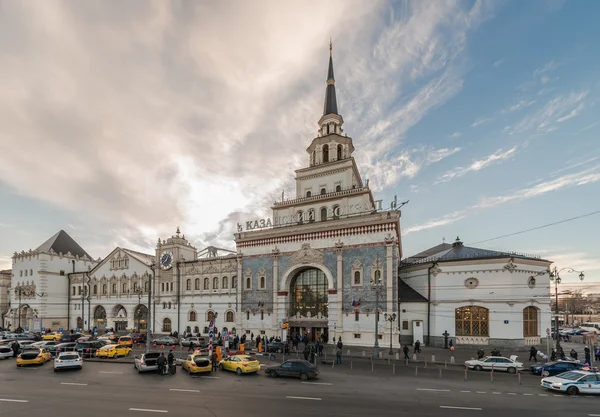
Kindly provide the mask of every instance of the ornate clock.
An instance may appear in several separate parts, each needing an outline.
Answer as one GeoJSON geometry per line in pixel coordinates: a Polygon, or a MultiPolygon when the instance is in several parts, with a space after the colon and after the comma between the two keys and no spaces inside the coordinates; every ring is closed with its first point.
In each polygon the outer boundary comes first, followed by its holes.
{"type": "Polygon", "coordinates": [[[173,256],[172,252],[170,252],[166,251],[162,253],[160,260],[161,268],[164,270],[169,270],[172,266],[173,260],[173,256]]]}

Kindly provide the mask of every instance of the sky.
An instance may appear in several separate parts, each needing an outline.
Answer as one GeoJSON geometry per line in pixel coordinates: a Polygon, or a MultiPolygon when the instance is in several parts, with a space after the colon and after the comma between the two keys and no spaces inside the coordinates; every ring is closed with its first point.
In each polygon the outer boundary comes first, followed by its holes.
{"type": "Polygon", "coordinates": [[[466,245],[533,254],[555,261],[556,266],[585,270],[586,280],[580,284],[576,274],[562,273],[563,282],[586,291],[600,290],[599,213],[521,234],[495,238],[598,211],[600,207],[600,49],[599,2],[543,0],[519,1],[268,1],[60,1],[28,2],[0,0],[0,269],[10,268],[12,252],[35,248],[62,228],[95,258],[106,256],[116,246],[153,253],[157,239],[172,236],[177,226],[196,247],[234,247],[235,223],[269,216],[274,199],[294,194],[294,170],[307,165],[306,148],[315,137],[324,99],[330,37],[332,41],[338,105],[345,122],[344,131],[354,140],[356,164],[376,195],[387,207],[394,196],[410,202],[402,208],[402,251],[405,257],[458,236],[466,245]]]}

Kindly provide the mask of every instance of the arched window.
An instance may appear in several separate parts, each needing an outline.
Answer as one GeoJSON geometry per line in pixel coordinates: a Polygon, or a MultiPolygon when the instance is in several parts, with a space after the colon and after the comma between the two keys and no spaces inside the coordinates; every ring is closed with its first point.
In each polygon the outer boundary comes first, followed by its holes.
{"type": "Polygon", "coordinates": [[[339,219],[340,213],[340,207],[337,205],[336,204],[333,208],[333,219],[339,219]]]}
{"type": "Polygon", "coordinates": [[[329,147],[328,145],[324,145],[323,148],[323,161],[324,163],[329,162],[329,147]]]}
{"type": "Polygon", "coordinates": [[[320,193],[322,195],[326,194],[326,188],[321,188],[320,193]]]}
{"type": "Polygon", "coordinates": [[[338,144],[337,149],[337,160],[341,160],[342,158],[343,148],[341,144],[338,144]]]}
{"type": "Polygon", "coordinates": [[[214,277],[213,280],[213,289],[218,289],[219,287],[219,281],[218,277],[214,277]]]}
{"type": "Polygon", "coordinates": [[[165,287],[164,283],[161,283],[161,291],[164,292],[165,291],[165,287]]]}
{"type": "Polygon", "coordinates": [[[31,268],[30,270],[29,273],[30,271],[30,276],[34,275],[33,274],[33,270],[31,268]]]}
{"type": "Polygon", "coordinates": [[[199,326],[195,326],[194,329],[194,334],[199,334],[200,332],[199,326]]]}
{"type": "Polygon", "coordinates": [[[212,310],[208,310],[206,314],[206,322],[215,321],[215,314],[212,310]]]}
{"type": "Polygon", "coordinates": [[[250,318],[250,311],[246,311],[246,320],[249,320],[250,318]]]}
{"type": "Polygon", "coordinates": [[[147,280],[144,284],[144,291],[147,292],[149,291],[149,283],[147,280]]]}
{"type": "Polygon", "coordinates": [[[238,277],[234,276],[232,278],[232,288],[237,288],[237,278],[238,277]]]}
{"type": "Polygon", "coordinates": [[[25,270],[25,276],[28,276],[28,270],[25,270]]]}
{"type": "Polygon", "coordinates": [[[252,278],[248,277],[246,279],[246,289],[251,289],[251,279],[252,278]]]}
{"type": "Polygon", "coordinates": [[[96,284],[94,284],[93,287],[93,295],[97,295],[98,288],[96,284]]]}
{"type": "Polygon", "coordinates": [[[265,289],[266,287],[266,280],[264,276],[260,277],[260,287],[261,289],[265,289]]]}
{"type": "Polygon", "coordinates": [[[319,269],[311,268],[303,271],[295,276],[292,281],[290,288],[290,292],[295,296],[291,297],[290,314],[293,316],[298,314],[302,317],[318,317],[320,315],[324,318],[328,316],[328,281],[326,275],[319,269]]]}
{"type": "Polygon", "coordinates": [[[489,311],[487,308],[476,306],[466,306],[455,309],[455,324],[456,336],[489,336],[489,311]]]}
{"type": "Polygon", "coordinates": [[[300,211],[297,213],[298,217],[298,223],[301,224],[302,224],[304,219],[304,215],[302,211],[300,211]]]}
{"type": "Polygon", "coordinates": [[[194,288],[196,290],[200,290],[200,279],[198,278],[195,279],[194,288]]]}
{"type": "Polygon", "coordinates": [[[170,285],[170,290],[172,293],[173,289],[173,282],[171,282],[170,285]]]}
{"type": "Polygon", "coordinates": [[[311,195],[311,191],[307,191],[306,193],[306,197],[311,197],[312,193],[311,195]]]}
{"type": "Polygon", "coordinates": [[[204,290],[208,290],[211,288],[209,287],[210,283],[209,278],[205,278],[204,281],[204,290]]]}
{"type": "Polygon", "coordinates": [[[122,292],[125,293],[127,292],[127,283],[123,283],[122,286],[122,292]]]}
{"type": "Polygon", "coordinates": [[[138,284],[139,283],[135,282],[133,284],[133,290],[135,293],[138,289],[138,284]]]}
{"type": "Polygon", "coordinates": [[[226,322],[234,322],[234,315],[233,311],[227,311],[226,316],[226,322]]]}
{"type": "Polygon", "coordinates": [[[195,310],[194,312],[193,310],[189,312],[189,321],[195,321],[197,320],[197,316],[195,310]]]}
{"type": "Polygon", "coordinates": [[[222,280],[222,287],[223,289],[227,289],[229,285],[228,284],[228,277],[223,277],[222,280]]]}
{"type": "Polygon", "coordinates": [[[104,284],[102,286],[102,294],[105,295],[107,294],[107,286],[108,285],[104,284]]]}
{"type": "Polygon", "coordinates": [[[186,284],[186,290],[191,290],[191,279],[187,279],[186,284]]]}
{"type": "Polygon", "coordinates": [[[313,150],[312,157],[312,165],[316,164],[316,151],[313,150]]]}
{"type": "Polygon", "coordinates": [[[163,309],[166,309],[167,305],[167,303],[165,302],[163,302],[163,309]]]}
{"type": "Polygon", "coordinates": [[[361,280],[360,271],[355,271],[354,274],[354,285],[359,285],[361,284],[361,280]]]}
{"type": "Polygon", "coordinates": [[[117,293],[117,285],[118,284],[114,283],[112,285],[112,293],[115,294],[117,293]]]}
{"type": "Polygon", "coordinates": [[[172,303],[170,302],[168,302],[168,309],[171,309],[172,307],[172,303]]]}
{"type": "Polygon", "coordinates": [[[78,295],[81,295],[81,286],[79,286],[77,287],[78,291],[78,295]]]}
{"type": "Polygon", "coordinates": [[[340,192],[342,190],[341,185],[338,184],[336,187],[336,192],[340,192]]]}
{"type": "Polygon", "coordinates": [[[327,208],[323,207],[320,211],[320,220],[322,221],[326,221],[327,219],[327,208]]]}
{"type": "Polygon", "coordinates": [[[523,336],[526,337],[539,336],[538,325],[538,311],[539,311],[536,307],[530,306],[523,309],[523,336]]]}
{"type": "Polygon", "coordinates": [[[164,318],[163,321],[162,331],[165,332],[171,332],[171,320],[168,318],[164,318]]]}

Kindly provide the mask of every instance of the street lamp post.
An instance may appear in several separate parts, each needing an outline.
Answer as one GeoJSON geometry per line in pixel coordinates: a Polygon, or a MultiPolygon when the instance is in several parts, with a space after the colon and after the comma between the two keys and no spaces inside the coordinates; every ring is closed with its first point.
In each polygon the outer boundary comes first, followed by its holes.
{"type": "Polygon", "coordinates": [[[396,319],[396,313],[389,314],[385,313],[384,316],[386,320],[390,322],[390,346],[389,355],[393,355],[393,347],[392,343],[393,339],[393,323],[396,319]]]}
{"type": "Polygon", "coordinates": [[[560,272],[565,271],[569,273],[579,272],[579,278],[582,282],[585,276],[583,271],[578,271],[572,268],[565,267],[559,270],[556,266],[550,271],[549,277],[551,282],[554,282],[555,286],[555,327],[556,347],[557,354],[560,346],[559,330],[558,319],[559,312],[558,295],[558,284],[560,284],[562,280],[560,276],[560,272]]]}
{"type": "Polygon", "coordinates": [[[376,300],[375,323],[375,339],[373,357],[379,357],[380,350],[379,341],[379,333],[378,329],[379,321],[379,296],[381,289],[381,272],[379,268],[379,257],[376,260],[376,269],[374,274],[374,278],[371,282],[371,284],[374,288],[376,295],[376,300]]]}

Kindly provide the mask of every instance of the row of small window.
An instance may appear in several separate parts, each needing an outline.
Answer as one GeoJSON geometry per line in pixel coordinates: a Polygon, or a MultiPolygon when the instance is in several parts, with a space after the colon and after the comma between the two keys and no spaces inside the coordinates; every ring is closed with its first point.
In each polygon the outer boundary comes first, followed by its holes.
{"type": "MultiPolygon", "coordinates": [[[[342,188],[340,184],[337,184],[335,188],[335,192],[339,192],[342,191],[342,188]]],[[[320,190],[320,195],[324,195],[327,193],[326,188],[322,187],[320,190]]],[[[306,192],[306,197],[310,197],[312,196],[312,192],[309,190],[307,191],[306,192]]]]}
{"type": "MultiPolygon", "coordinates": [[[[260,313],[260,320],[264,320],[264,310],[261,310],[260,313]]],[[[250,311],[246,311],[246,320],[250,320],[250,311]]]]}
{"type": "Polygon", "coordinates": [[[128,268],[129,264],[129,259],[126,257],[122,258],[113,259],[110,261],[111,265],[110,270],[115,269],[128,268]]]}
{"type": "MultiPolygon", "coordinates": [[[[261,276],[260,278],[259,276],[259,290],[263,290],[267,289],[266,284],[266,280],[265,276],[261,276]]],[[[250,277],[246,277],[245,282],[245,290],[251,290],[252,288],[252,282],[250,277]]]]}
{"type": "MultiPolygon", "coordinates": [[[[356,333],[352,336],[354,336],[354,339],[359,339],[361,338],[361,334],[360,333],[356,333]]],[[[381,334],[379,334],[378,337],[381,341],[383,339],[383,335],[381,334]]]]}
{"type": "MultiPolygon", "coordinates": [[[[212,289],[229,289],[229,277],[223,277],[220,281],[219,277],[214,277],[212,281],[212,289]],[[221,284],[221,287],[218,286],[221,284]]],[[[210,278],[204,278],[203,284],[203,288],[200,287],[201,281],[199,277],[194,280],[194,290],[210,290],[210,278]]],[[[186,283],[186,290],[192,290],[192,280],[187,278],[186,283]]],[[[231,281],[231,288],[237,288],[237,278],[234,276],[231,281]]],[[[165,288],[170,285],[168,282],[166,286],[163,282],[161,286],[162,291],[169,291],[169,288],[165,288]]],[[[170,291],[173,291],[173,284],[171,281],[170,286],[170,291]]]]}
{"type": "Polygon", "coordinates": [[[20,276],[23,277],[23,276],[27,277],[29,274],[29,276],[33,276],[33,270],[31,269],[27,270],[27,269],[25,270],[21,270],[20,272],[20,276]]]}
{"type": "MultiPolygon", "coordinates": [[[[82,286],[72,286],[72,295],[82,295],[82,291],[87,295],[87,288],[82,289],[82,286]]],[[[107,284],[102,284],[101,291],[101,295],[107,295],[107,284]]],[[[113,283],[111,286],[111,294],[117,294],[117,284],[113,283]]],[[[133,282],[133,292],[138,292],[140,288],[139,284],[137,282],[133,282]]],[[[94,284],[92,288],[92,295],[98,295],[98,285],[94,284]]],[[[127,293],[128,289],[127,283],[122,283],[122,294],[127,293]]],[[[149,283],[145,281],[144,286],[144,292],[148,292],[149,287],[149,283]]]]}
{"type": "MultiPolygon", "coordinates": [[[[336,145],[338,146],[325,144],[322,148],[322,163],[326,163],[330,161],[330,147],[332,148],[331,151],[334,152],[337,150],[337,160],[341,160],[343,156],[343,146],[340,144],[336,145]]],[[[334,133],[334,128],[331,128],[331,132],[328,124],[327,129],[327,134],[334,133]]],[[[316,159],[316,151],[313,151],[312,162],[315,163],[316,159]]]]}

